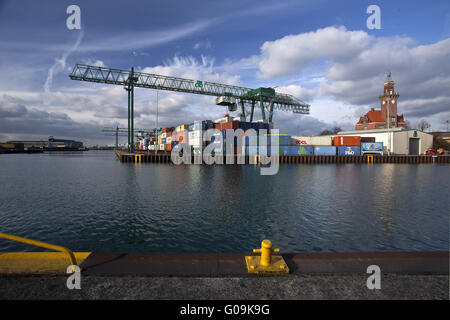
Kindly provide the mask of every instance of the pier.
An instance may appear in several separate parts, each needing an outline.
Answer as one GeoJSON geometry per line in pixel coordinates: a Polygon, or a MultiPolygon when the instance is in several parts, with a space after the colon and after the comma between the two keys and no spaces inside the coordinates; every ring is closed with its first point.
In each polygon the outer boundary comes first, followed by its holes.
{"type": "MultiPolygon", "coordinates": [[[[420,155],[416,156],[404,155],[383,155],[385,156],[357,155],[348,156],[342,155],[301,155],[297,156],[279,156],[279,164],[338,164],[353,163],[357,164],[378,163],[415,164],[431,164],[435,163],[446,164],[450,164],[450,156],[430,156],[420,155]]],[[[131,163],[172,163],[170,152],[162,152],[156,153],[153,151],[137,151],[133,153],[119,150],[114,150],[115,154],[120,162],[131,163]]],[[[245,164],[253,164],[252,156],[245,156],[245,164]]],[[[234,163],[238,163],[236,154],[234,163]]],[[[191,163],[194,163],[194,156],[192,156],[191,163]]]]}

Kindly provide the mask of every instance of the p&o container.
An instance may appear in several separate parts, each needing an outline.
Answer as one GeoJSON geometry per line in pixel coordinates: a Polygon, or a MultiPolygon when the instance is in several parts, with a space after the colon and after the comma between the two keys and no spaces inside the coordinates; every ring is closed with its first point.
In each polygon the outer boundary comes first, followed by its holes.
{"type": "Polygon", "coordinates": [[[361,148],[358,146],[338,146],[337,149],[338,155],[360,155],[361,153],[361,148]]]}

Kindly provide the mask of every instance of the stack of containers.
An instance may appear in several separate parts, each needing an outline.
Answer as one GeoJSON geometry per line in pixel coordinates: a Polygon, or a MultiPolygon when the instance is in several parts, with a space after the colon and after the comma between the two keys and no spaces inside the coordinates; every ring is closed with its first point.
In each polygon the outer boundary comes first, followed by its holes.
{"type": "Polygon", "coordinates": [[[170,151],[172,150],[172,128],[166,128],[166,137],[165,150],[170,151]]]}
{"type": "Polygon", "coordinates": [[[337,148],[337,154],[340,155],[360,155],[361,153],[361,137],[359,136],[335,136],[333,140],[335,148],[336,146],[337,148]]]}
{"type": "Polygon", "coordinates": [[[336,150],[332,146],[332,138],[329,136],[292,136],[291,140],[294,151],[293,154],[306,155],[311,155],[315,154],[315,147],[319,147],[317,149],[318,154],[336,154],[336,150]]]}
{"type": "Polygon", "coordinates": [[[189,125],[188,141],[189,145],[193,148],[193,154],[201,154],[203,150],[203,149],[206,145],[204,141],[203,140],[203,132],[206,130],[214,128],[214,123],[210,120],[205,120],[203,121],[196,121],[193,123],[189,125]]]}

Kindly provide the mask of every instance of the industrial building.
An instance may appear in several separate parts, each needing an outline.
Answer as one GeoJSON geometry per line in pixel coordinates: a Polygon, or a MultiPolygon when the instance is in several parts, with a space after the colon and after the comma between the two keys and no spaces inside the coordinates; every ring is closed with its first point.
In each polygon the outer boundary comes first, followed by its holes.
{"type": "Polygon", "coordinates": [[[374,137],[376,142],[382,142],[384,147],[384,154],[401,155],[421,155],[425,154],[427,150],[431,149],[433,145],[433,135],[417,130],[409,130],[399,127],[396,128],[386,129],[362,130],[339,132],[338,136],[349,136],[374,137]]]}

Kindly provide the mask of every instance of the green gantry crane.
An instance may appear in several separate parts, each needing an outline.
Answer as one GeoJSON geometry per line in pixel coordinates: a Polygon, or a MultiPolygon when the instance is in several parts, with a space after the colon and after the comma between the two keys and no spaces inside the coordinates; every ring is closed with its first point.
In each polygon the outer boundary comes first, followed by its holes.
{"type": "Polygon", "coordinates": [[[134,143],[134,87],[207,95],[212,96],[216,96],[216,104],[227,106],[230,111],[236,111],[238,102],[241,107],[241,116],[246,117],[245,107],[247,104],[251,106],[250,117],[250,122],[253,122],[254,111],[256,104],[259,103],[263,121],[267,122],[272,122],[273,110],[278,109],[299,114],[309,114],[309,105],[287,94],[276,93],[274,88],[262,88],[254,89],[237,86],[173,77],[139,72],[135,72],[133,67],[131,70],[123,70],[104,67],[76,64],[72,72],[69,76],[72,80],[76,80],[109,84],[122,85],[128,93],[128,145],[132,147],[134,143]],[[266,119],[266,109],[270,113],[266,119]]]}

